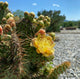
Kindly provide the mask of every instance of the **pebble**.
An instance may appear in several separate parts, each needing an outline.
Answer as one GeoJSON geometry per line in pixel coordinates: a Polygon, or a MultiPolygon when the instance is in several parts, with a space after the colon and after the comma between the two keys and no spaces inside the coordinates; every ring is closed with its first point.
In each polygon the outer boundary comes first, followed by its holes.
{"type": "Polygon", "coordinates": [[[59,79],[80,79],[80,34],[62,34],[56,33],[56,36],[59,37],[60,40],[57,42],[55,42],[56,44],[54,48],[55,48],[55,59],[54,57],[53,62],[55,66],[60,64],[65,61],[70,61],[71,62],[71,66],[70,69],[69,69],[65,72],[59,76],[59,79]]]}

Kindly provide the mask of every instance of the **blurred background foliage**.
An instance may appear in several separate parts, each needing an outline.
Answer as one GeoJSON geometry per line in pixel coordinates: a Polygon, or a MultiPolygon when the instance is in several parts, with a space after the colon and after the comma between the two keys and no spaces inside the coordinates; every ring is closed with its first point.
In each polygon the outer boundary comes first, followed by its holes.
{"type": "MultiPolygon", "coordinates": [[[[68,27],[73,27],[80,28],[80,21],[70,21],[66,20],[65,21],[66,17],[65,15],[61,15],[61,11],[60,10],[56,11],[55,9],[55,11],[51,10],[47,11],[48,10],[44,10],[42,11],[38,11],[37,16],[44,15],[45,16],[49,16],[51,19],[51,23],[49,28],[48,26],[46,30],[48,31],[46,32],[51,32],[51,31],[55,32],[59,32],[60,30],[60,26],[65,27],[63,28],[68,27]]],[[[20,10],[17,10],[13,12],[13,13],[15,17],[14,17],[16,22],[20,21],[24,16],[24,11],[20,10]]]]}

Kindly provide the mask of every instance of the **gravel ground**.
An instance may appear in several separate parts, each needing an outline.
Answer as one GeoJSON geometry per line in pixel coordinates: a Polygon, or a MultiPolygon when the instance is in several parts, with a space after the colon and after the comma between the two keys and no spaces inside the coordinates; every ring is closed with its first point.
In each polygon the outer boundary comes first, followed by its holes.
{"type": "Polygon", "coordinates": [[[59,79],[80,79],[80,34],[56,34],[57,38],[58,36],[60,40],[59,42],[54,42],[56,43],[55,48],[55,57],[53,61],[54,62],[54,66],[55,66],[62,63],[62,62],[66,61],[70,61],[71,62],[71,66],[69,70],[68,68],[67,71],[60,75],[59,79]]]}

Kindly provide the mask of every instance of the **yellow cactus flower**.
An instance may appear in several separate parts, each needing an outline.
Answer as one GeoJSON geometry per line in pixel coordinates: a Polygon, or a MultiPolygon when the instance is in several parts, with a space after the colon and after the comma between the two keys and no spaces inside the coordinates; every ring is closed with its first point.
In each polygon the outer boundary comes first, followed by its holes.
{"type": "Polygon", "coordinates": [[[44,35],[44,37],[40,37],[43,35],[39,36],[41,35],[39,33],[38,37],[34,38],[32,41],[33,46],[36,48],[37,53],[39,53],[40,55],[40,53],[47,57],[54,54],[54,48],[53,48],[55,45],[53,41],[52,42],[52,37],[44,35]]]}

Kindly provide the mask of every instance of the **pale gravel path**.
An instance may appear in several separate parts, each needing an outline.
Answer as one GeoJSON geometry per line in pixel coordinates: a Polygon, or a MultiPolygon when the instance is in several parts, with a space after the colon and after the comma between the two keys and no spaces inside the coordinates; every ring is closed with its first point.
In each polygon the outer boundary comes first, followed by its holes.
{"type": "Polygon", "coordinates": [[[60,40],[59,42],[56,42],[55,49],[55,57],[53,61],[54,62],[54,66],[55,66],[62,63],[62,62],[66,61],[70,61],[71,62],[71,66],[70,69],[69,69],[64,73],[61,75],[60,75],[59,79],[80,79],[80,34],[56,34],[56,36],[58,36],[60,40]]]}

